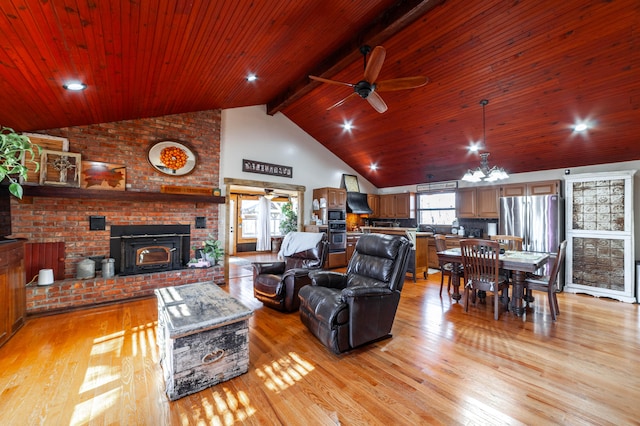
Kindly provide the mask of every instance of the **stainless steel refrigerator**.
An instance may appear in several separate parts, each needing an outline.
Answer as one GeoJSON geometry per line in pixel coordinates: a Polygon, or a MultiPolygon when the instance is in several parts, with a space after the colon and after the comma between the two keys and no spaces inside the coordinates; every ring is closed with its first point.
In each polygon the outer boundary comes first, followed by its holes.
{"type": "MultiPolygon", "coordinates": [[[[500,208],[499,233],[503,235],[513,235],[523,237],[523,250],[552,253],[556,255],[560,243],[564,238],[564,200],[557,195],[541,195],[537,196],[500,197],[500,208]]],[[[548,274],[553,262],[553,257],[545,269],[545,274],[548,274]]],[[[558,282],[558,290],[562,290],[563,279],[558,282]]],[[[560,277],[565,276],[561,272],[560,277]]]]}

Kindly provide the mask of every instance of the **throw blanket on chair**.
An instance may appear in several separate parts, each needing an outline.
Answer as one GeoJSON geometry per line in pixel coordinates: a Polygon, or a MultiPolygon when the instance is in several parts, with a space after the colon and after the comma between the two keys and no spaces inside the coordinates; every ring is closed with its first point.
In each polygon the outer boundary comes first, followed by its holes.
{"type": "Polygon", "coordinates": [[[293,255],[295,253],[304,251],[315,248],[324,235],[322,233],[302,232],[290,232],[284,237],[278,257],[279,259],[283,259],[284,257],[293,255]]]}

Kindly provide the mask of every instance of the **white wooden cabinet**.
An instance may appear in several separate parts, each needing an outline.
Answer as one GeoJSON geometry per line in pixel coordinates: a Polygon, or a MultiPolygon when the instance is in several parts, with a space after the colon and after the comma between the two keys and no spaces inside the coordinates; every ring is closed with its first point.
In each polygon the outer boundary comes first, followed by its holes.
{"type": "Polygon", "coordinates": [[[634,280],[633,189],[633,176],[636,171],[621,171],[573,175],[566,178],[566,231],[567,243],[565,291],[607,297],[630,303],[636,302],[636,296],[634,280]]]}

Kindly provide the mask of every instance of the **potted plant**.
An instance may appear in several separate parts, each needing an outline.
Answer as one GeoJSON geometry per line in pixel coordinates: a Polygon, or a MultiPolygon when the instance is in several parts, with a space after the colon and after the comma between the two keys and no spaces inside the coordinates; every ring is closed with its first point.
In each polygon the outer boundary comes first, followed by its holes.
{"type": "Polygon", "coordinates": [[[292,231],[296,231],[298,227],[297,220],[297,216],[294,210],[291,202],[287,202],[282,206],[281,210],[284,217],[280,222],[280,230],[282,235],[285,235],[292,231]]]}
{"type": "Polygon", "coordinates": [[[7,127],[3,127],[0,131],[0,183],[6,179],[9,181],[9,192],[16,197],[21,199],[23,195],[23,189],[19,182],[19,178],[27,179],[27,175],[28,169],[25,163],[30,162],[36,165],[36,172],[39,168],[39,164],[35,159],[37,158],[36,153],[40,154],[40,147],[31,143],[30,139],[25,135],[18,134],[12,129],[7,127]]]}
{"type": "Polygon", "coordinates": [[[212,261],[213,265],[216,265],[223,258],[224,252],[221,241],[217,240],[212,234],[209,234],[209,238],[202,242],[202,251],[205,255],[208,260],[212,261]]]}

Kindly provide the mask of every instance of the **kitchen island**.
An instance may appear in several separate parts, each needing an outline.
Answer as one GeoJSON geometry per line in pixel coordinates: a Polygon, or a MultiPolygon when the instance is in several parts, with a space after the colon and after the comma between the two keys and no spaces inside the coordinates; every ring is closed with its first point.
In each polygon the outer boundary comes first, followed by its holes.
{"type": "MultiPolygon", "coordinates": [[[[426,279],[429,268],[438,269],[439,265],[437,253],[435,246],[434,232],[416,232],[415,257],[415,272],[417,277],[421,276],[426,279]]],[[[378,233],[396,235],[406,235],[406,231],[415,231],[415,228],[395,227],[383,227],[363,226],[361,229],[363,233],[378,233]]],[[[460,236],[452,234],[445,234],[447,238],[447,248],[459,247],[460,236]]]]}

